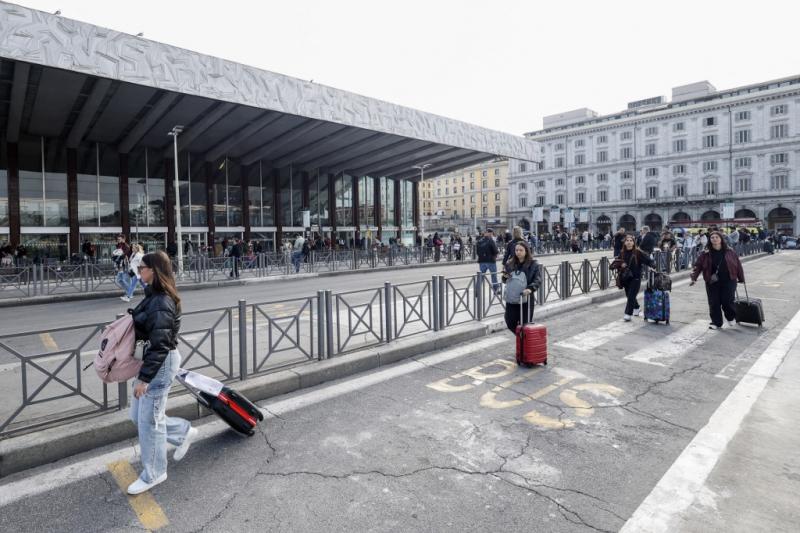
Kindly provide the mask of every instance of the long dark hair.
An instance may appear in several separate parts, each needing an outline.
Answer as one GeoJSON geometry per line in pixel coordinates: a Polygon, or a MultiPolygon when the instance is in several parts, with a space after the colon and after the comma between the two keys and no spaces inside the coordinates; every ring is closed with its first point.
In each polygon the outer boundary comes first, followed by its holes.
{"type": "Polygon", "coordinates": [[[149,253],[143,256],[141,264],[153,270],[153,278],[150,285],[153,291],[166,294],[171,297],[175,304],[179,313],[181,309],[181,300],[178,294],[175,280],[172,269],[172,264],[170,259],[166,253],[162,251],[158,251],[153,253],[149,253]]]}
{"type": "Polygon", "coordinates": [[[533,255],[531,249],[528,244],[524,241],[515,242],[514,251],[506,264],[509,271],[513,271],[522,266],[528,267],[533,260],[533,255]],[[526,252],[524,261],[520,262],[516,254],[516,246],[523,246],[526,252]]]}
{"type": "Polygon", "coordinates": [[[721,232],[717,230],[708,233],[708,241],[706,246],[706,250],[710,251],[714,248],[711,242],[711,236],[717,234],[721,241],[721,252],[727,252],[728,246],[725,238],[721,232]]]}
{"type": "Polygon", "coordinates": [[[623,257],[624,253],[628,251],[627,247],[625,246],[625,242],[630,238],[633,242],[633,248],[630,250],[632,253],[631,261],[637,263],[638,263],[640,253],[641,253],[636,243],[636,240],[632,234],[626,234],[623,240],[622,244],[622,248],[620,253],[620,257],[623,257]]]}

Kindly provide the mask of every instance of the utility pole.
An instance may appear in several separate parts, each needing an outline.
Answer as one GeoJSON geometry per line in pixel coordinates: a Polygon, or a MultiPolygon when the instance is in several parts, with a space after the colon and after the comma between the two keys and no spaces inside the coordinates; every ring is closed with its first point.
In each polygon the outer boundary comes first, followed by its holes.
{"type": "Polygon", "coordinates": [[[174,180],[175,202],[175,220],[178,268],[178,278],[183,278],[183,255],[182,228],[180,212],[179,168],[178,163],[178,136],[183,130],[183,126],[177,125],[167,134],[173,137],[174,151],[174,180]]]}

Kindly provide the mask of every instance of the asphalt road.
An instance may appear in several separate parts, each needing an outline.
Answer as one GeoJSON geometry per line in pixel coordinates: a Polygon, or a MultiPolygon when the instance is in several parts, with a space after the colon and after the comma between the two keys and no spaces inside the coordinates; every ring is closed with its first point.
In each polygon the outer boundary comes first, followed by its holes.
{"type": "Polygon", "coordinates": [[[617,531],[768,345],[798,311],[798,255],[782,253],[745,264],[750,294],[763,299],[768,320],[764,329],[747,326],[710,332],[704,287],[681,284],[672,293],[672,324],[621,323],[622,302],[615,301],[579,309],[548,321],[550,365],[530,370],[513,365],[513,339],[507,332],[413,361],[269,401],[263,405],[273,414],[254,438],[239,438],[212,420],[200,430],[209,437],[197,442],[181,464],[169,463],[169,480],[152,490],[152,501],[144,507],[126,497],[109,471],[76,482],[58,481],[54,465],[52,487],[7,505],[0,514],[0,529],[11,531],[138,531],[157,509],[165,521],[162,531],[617,531]]]}

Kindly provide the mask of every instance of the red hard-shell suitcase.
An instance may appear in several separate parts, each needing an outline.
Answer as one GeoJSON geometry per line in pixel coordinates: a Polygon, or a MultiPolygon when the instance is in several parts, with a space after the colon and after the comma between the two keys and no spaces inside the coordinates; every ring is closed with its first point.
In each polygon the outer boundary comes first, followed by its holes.
{"type": "Polygon", "coordinates": [[[518,365],[531,366],[537,364],[547,364],[547,331],[544,325],[531,323],[525,324],[526,318],[522,312],[524,297],[520,298],[520,310],[521,324],[517,325],[516,330],[516,361],[518,365]]]}

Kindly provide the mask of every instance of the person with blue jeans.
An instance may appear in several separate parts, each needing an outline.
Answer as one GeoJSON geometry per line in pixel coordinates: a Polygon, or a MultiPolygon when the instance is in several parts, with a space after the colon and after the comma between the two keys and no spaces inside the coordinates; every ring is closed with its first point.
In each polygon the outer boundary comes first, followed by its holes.
{"type": "Polygon", "coordinates": [[[139,270],[144,253],[143,247],[139,244],[134,244],[132,247],[132,254],[129,263],[129,284],[125,295],[120,298],[126,302],[130,302],[137,285],[141,285],[142,289],[146,289],[146,284],[142,281],[139,270]]]}
{"type": "Polygon", "coordinates": [[[477,251],[479,267],[481,274],[485,274],[487,272],[491,272],[492,286],[493,290],[496,291],[501,288],[497,280],[497,272],[496,261],[499,250],[494,239],[494,231],[490,228],[486,228],[484,235],[477,243],[477,251]]]}
{"type": "Polygon", "coordinates": [[[115,249],[112,254],[112,258],[117,271],[115,279],[115,282],[126,294],[129,286],[129,276],[127,267],[131,249],[125,241],[125,237],[122,233],[117,236],[117,244],[115,249]]]}
{"type": "Polygon", "coordinates": [[[167,442],[177,447],[172,459],[181,461],[198,432],[187,420],[165,416],[169,390],[181,364],[180,355],[176,348],[181,319],[181,306],[169,257],[163,251],[144,255],[139,270],[143,281],[147,284],[145,299],[134,309],[128,311],[132,315],[137,341],[146,341],[141,368],[134,384],[130,416],[138,430],[142,467],[141,476],[127,488],[127,493],[133,495],[145,492],[167,479],[167,442]]]}
{"type": "Polygon", "coordinates": [[[299,273],[300,269],[300,266],[303,261],[303,247],[305,243],[305,240],[302,235],[299,235],[293,244],[292,253],[292,262],[295,269],[295,273],[299,273]]]}

